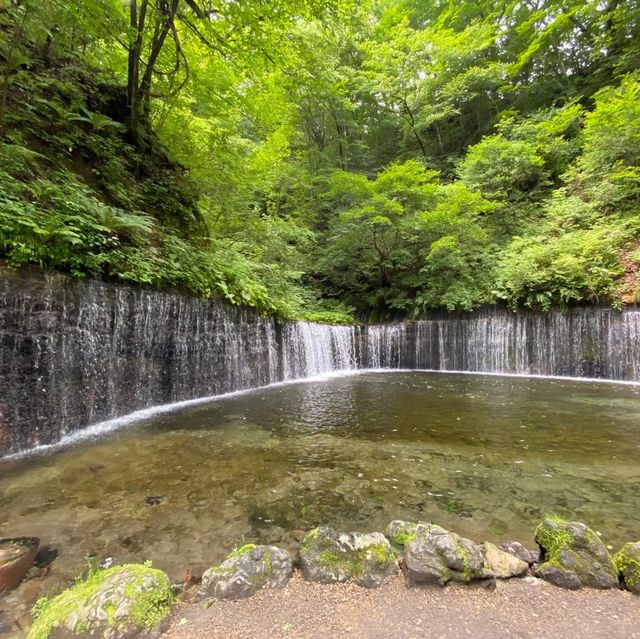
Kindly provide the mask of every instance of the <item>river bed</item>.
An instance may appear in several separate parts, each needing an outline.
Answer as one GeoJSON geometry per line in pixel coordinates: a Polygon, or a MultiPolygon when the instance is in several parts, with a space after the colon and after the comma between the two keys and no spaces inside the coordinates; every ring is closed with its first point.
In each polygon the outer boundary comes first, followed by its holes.
{"type": "Polygon", "coordinates": [[[605,543],[616,549],[625,541],[640,539],[640,386],[586,381],[417,372],[369,372],[269,387],[166,414],[71,448],[0,463],[0,528],[4,535],[35,535],[58,549],[57,574],[73,577],[85,568],[88,556],[120,562],[149,560],[178,580],[188,567],[195,575],[224,557],[231,548],[242,543],[272,543],[293,550],[302,532],[323,523],[345,530],[382,530],[394,518],[430,520],[477,541],[517,540],[533,546],[533,528],[546,512],[583,521],[602,533],[605,543]]]}

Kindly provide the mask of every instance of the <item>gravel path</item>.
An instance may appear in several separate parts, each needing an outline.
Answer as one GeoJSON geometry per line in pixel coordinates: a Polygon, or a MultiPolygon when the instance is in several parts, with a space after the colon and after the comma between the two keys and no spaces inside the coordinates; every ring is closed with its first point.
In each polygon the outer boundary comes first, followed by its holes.
{"type": "Polygon", "coordinates": [[[206,609],[200,604],[181,604],[176,609],[166,639],[340,639],[423,639],[452,638],[496,639],[500,637],[566,639],[608,638],[640,639],[640,598],[627,592],[584,590],[578,592],[562,590],[540,580],[529,578],[499,582],[493,591],[471,586],[430,587],[407,589],[401,576],[389,580],[378,589],[369,590],[350,584],[323,585],[305,582],[297,573],[285,589],[277,591],[264,589],[250,599],[233,602],[219,601],[206,609]]]}

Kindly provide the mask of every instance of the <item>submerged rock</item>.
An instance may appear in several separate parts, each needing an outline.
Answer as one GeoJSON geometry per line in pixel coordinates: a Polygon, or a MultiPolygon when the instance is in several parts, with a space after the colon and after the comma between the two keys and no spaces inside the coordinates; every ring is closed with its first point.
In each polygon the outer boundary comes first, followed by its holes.
{"type": "Polygon", "coordinates": [[[300,553],[302,571],[307,580],[325,583],[353,581],[364,587],[378,587],[386,578],[398,572],[397,562],[389,541],[380,533],[361,533],[357,532],[341,533],[327,527],[320,527],[309,532],[303,541],[300,553]]]}
{"type": "Polygon", "coordinates": [[[233,552],[219,566],[210,568],[203,574],[201,587],[198,594],[199,599],[211,598],[226,599],[237,599],[249,597],[263,587],[281,588],[286,585],[292,574],[292,562],[289,554],[275,546],[248,544],[233,552]]]}
{"type": "Polygon", "coordinates": [[[51,600],[39,600],[35,608],[35,620],[28,633],[28,639],[62,639],[80,637],[99,637],[105,639],[130,639],[134,637],[157,637],[164,629],[170,613],[173,600],[169,578],[163,572],[144,565],[129,564],[97,572],[84,581],[63,592],[51,600]]]}
{"type": "Polygon", "coordinates": [[[528,549],[519,542],[511,541],[502,543],[499,547],[499,549],[512,555],[525,562],[530,566],[538,562],[540,555],[540,553],[536,551],[528,549]]]}
{"type": "Polygon", "coordinates": [[[405,544],[403,558],[403,568],[409,585],[436,583],[443,586],[450,581],[469,582],[476,580],[492,578],[493,574],[484,567],[484,558],[481,548],[473,542],[434,524],[420,525],[416,527],[414,536],[405,544]]]}
{"type": "Polygon", "coordinates": [[[601,589],[612,588],[618,586],[618,576],[611,557],[596,533],[584,524],[577,522],[568,522],[548,516],[535,530],[535,539],[542,551],[542,559],[535,571],[536,575],[562,588],[577,589],[584,586],[601,589]]]}
{"type": "Polygon", "coordinates": [[[628,543],[614,556],[613,561],[625,587],[635,594],[640,594],[640,541],[633,543],[628,543]]]}
{"type": "Polygon", "coordinates": [[[0,539],[0,593],[16,588],[26,575],[33,563],[38,552],[40,540],[36,537],[13,537],[0,539]]]}
{"type": "Polygon", "coordinates": [[[482,547],[485,563],[485,570],[491,573],[497,578],[503,579],[521,576],[526,573],[529,568],[529,564],[513,555],[502,550],[490,542],[484,542],[482,547]]]}

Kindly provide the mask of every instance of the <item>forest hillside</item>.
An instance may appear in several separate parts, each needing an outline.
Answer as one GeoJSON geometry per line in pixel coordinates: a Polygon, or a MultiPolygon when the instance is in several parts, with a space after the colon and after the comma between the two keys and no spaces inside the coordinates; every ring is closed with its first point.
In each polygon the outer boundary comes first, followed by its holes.
{"type": "Polygon", "coordinates": [[[640,301],[640,19],[640,0],[480,0],[472,2],[404,0],[299,0],[240,2],[229,0],[0,0],[0,257],[13,266],[32,264],[69,273],[223,298],[281,316],[337,322],[352,320],[355,312],[374,318],[422,315],[431,309],[468,310],[490,303],[540,309],[582,303],[626,304],[640,301]]]}

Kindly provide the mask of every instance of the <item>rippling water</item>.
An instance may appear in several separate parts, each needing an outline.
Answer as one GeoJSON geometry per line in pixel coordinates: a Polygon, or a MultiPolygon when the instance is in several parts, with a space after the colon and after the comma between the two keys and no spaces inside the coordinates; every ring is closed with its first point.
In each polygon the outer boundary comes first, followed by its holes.
{"type": "Polygon", "coordinates": [[[414,372],[370,373],[267,388],[158,417],[125,431],[54,454],[0,463],[0,531],[5,535],[36,535],[60,549],[57,570],[72,577],[84,567],[86,555],[138,561],[150,559],[177,579],[188,566],[195,574],[222,558],[234,545],[244,542],[266,542],[293,548],[299,532],[324,523],[351,530],[382,530],[392,518],[432,520],[478,541],[515,539],[531,545],[533,528],[546,512],[582,520],[602,532],[605,542],[614,546],[640,538],[640,387],[587,382],[414,372]]]}

